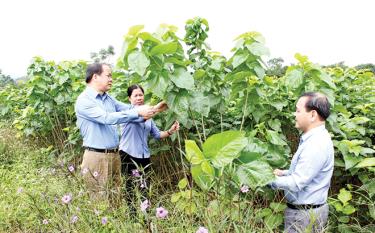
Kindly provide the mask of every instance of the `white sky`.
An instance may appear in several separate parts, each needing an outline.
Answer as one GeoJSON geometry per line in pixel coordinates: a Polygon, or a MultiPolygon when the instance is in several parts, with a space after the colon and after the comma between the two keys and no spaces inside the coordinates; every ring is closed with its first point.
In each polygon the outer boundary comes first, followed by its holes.
{"type": "Polygon", "coordinates": [[[266,39],[266,46],[270,49],[271,57],[282,57],[288,64],[294,61],[294,54],[298,52],[308,56],[311,61],[322,64],[330,64],[343,61],[348,65],[355,65],[363,63],[375,63],[375,1],[371,0],[249,0],[228,0],[218,1],[190,0],[186,1],[170,0],[121,0],[1,0],[0,7],[0,69],[6,74],[16,77],[24,75],[33,56],[41,56],[45,59],[57,61],[79,59],[89,59],[90,52],[95,52],[110,45],[115,46],[116,59],[120,52],[123,38],[130,26],[144,24],[146,31],[154,32],[160,23],[166,23],[179,27],[178,35],[183,38],[185,21],[196,16],[206,18],[210,26],[208,42],[213,49],[229,57],[234,38],[247,31],[259,31],[266,39]]]}

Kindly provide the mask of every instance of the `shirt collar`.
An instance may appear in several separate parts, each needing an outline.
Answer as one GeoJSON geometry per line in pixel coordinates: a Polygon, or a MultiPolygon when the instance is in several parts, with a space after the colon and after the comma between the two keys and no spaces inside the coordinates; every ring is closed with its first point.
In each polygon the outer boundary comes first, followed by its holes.
{"type": "Polygon", "coordinates": [[[325,124],[322,125],[317,127],[316,127],[312,129],[306,133],[305,133],[301,136],[301,140],[304,142],[305,141],[314,134],[319,132],[325,130],[325,124]]]}
{"type": "Polygon", "coordinates": [[[102,95],[93,88],[91,86],[87,86],[86,89],[87,94],[91,97],[95,99],[99,96],[100,96],[100,98],[104,100],[107,96],[107,93],[106,92],[102,93],[104,94],[102,95]]]}

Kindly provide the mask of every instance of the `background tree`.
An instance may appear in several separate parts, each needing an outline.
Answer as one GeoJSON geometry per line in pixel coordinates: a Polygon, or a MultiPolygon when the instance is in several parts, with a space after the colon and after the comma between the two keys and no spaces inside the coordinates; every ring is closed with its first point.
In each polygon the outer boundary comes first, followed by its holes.
{"type": "Polygon", "coordinates": [[[268,69],[266,70],[266,74],[269,76],[275,76],[280,77],[285,75],[287,68],[288,67],[283,65],[284,61],[281,57],[277,57],[279,58],[273,58],[268,61],[267,60],[268,69]]]}
{"type": "Polygon", "coordinates": [[[1,68],[0,71],[0,88],[1,88],[9,84],[15,84],[14,80],[12,79],[10,75],[7,75],[3,74],[1,68]]]}
{"type": "Polygon", "coordinates": [[[95,62],[102,62],[109,63],[110,60],[115,53],[114,51],[114,47],[111,45],[109,45],[107,49],[100,49],[100,51],[98,52],[92,52],[90,55],[91,59],[95,62]]]}
{"type": "Polygon", "coordinates": [[[354,67],[358,70],[365,69],[369,69],[371,71],[375,74],[375,64],[369,63],[364,63],[366,64],[361,64],[354,67]]]}

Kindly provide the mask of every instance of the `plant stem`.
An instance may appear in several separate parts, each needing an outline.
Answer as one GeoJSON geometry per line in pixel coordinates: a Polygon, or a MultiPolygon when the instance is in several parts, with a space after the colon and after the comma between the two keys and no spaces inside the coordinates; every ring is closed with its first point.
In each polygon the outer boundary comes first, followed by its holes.
{"type": "Polygon", "coordinates": [[[248,91],[246,88],[246,94],[245,103],[243,111],[242,121],[241,124],[240,131],[242,131],[243,125],[244,123],[246,110],[248,98],[248,91]]]}

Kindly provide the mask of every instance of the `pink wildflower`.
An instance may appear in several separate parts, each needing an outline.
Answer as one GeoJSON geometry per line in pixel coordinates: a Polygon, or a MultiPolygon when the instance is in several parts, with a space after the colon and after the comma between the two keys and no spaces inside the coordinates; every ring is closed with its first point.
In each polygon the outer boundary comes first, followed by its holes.
{"type": "Polygon", "coordinates": [[[93,174],[93,175],[95,178],[99,176],[99,174],[96,170],[93,174]]]}
{"type": "Polygon", "coordinates": [[[21,194],[23,192],[23,188],[21,187],[19,187],[17,191],[17,194],[21,194]]]}
{"type": "Polygon", "coordinates": [[[70,165],[68,168],[68,169],[70,172],[74,172],[75,169],[73,165],[70,165]]]}
{"type": "Polygon", "coordinates": [[[103,225],[107,224],[108,220],[107,217],[103,217],[101,220],[102,225],[103,225]]]}
{"type": "Polygon", "coordinates": [[[88,168],[86,168],[86,167],[82,169],[82,174],[84,175],[89,171],[88,168]]]}
{"type": "Polygon", "coordinates": [[[133,169],[132,172],[132,176],[136,177],[140,177],[141,176],[138,170],[137,169],[133,169]]]}
{"type": "Polygon", "coordinates": [[[46,219],[44,219],[42,223],[45,225],[46,225],[50,222],[46,219]]]}
{"type": "Polygon", "coordinates": [[[66,204],[70,203],[70,202],[72,199],[72,195],[70,194],[66,194],[68,195],[64,195],[61,200],[64,204],[66,204]]]}
{"type": "Polygon", "coordinates": [[[243,185],[240,189],[241,192],[243,193],[247,193],[249,191],[249,187],[247,185],[243,185]]]}
{"type": "Polygon", "coordinates": [[[208,230],[204,227],[200,226],[198,230],[197,229],[196,233],[208,233],[208,230]]]}
{"type": "Polygon", "coordinates": [[[149,201],[147,199],[143,201],[140,206],[142,212],[145,212],[146,210],[150,205],[149,201]]]}
{"type": "Polygon", "coordinates": [[[146,188],[147,188],[147,184],[146,181],[141,181],[140,188],[143,188],[141,189],[146,188]]]}
{"type": "Polygon", "coordinates": [[[167,217],[168,213],[168,209],[167,211],[166,209],[162,207],[158,207],[157,209],[156,207],[156,217],[163,219],[167,217]]]}
{"type": "Polygon", "coordinates": [[[73,223],[73,224],[77,222],[78,220],[78,216],[77,215],[73,215],[71,219],[71,223],[73,223]]]}

